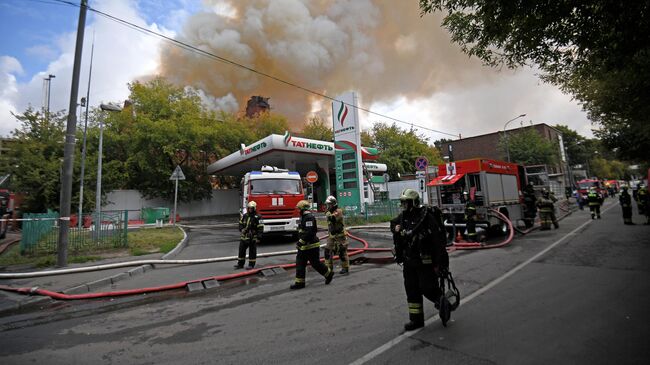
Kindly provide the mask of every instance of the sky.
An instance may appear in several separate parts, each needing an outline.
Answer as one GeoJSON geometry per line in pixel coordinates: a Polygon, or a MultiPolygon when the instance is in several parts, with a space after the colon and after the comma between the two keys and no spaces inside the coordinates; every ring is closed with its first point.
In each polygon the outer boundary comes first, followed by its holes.
{"type": "MultiPolygon", "coordinates": [[[[416,0],[395,11],[389,0],[329,0],[307,2],[296,0],[240,0],[232,3],[226,0],[89,0],[89,6],[116,17],[314,91],[333,97],[353,89],[359,94],[360,106],[378,114],[360,113],[362,128],[370,128],[374,122],[394,123],[382,115],[400,120],[398,126],[405,128],[412,126],[432,141],[452,135],[467,137],[502,130],[506,122],[522,114],[527,115],[508,124],[508,129],[532,123],[563,124],[590,138],[592,125],[578,104],[555,87],[541,82],[533,69],[499,70],[488,68],[462,54],[439,24],[439,18],[429,15],[420,18],[416,0]],[[417,125],[447,133],[443,134],[421,129],[417,125]]],[[[94,40],[93,67],[90,88],[90,106],[111,102],[120,103],[128,97],[128,83],[161,75],[178,85],[191,87],[198,91],[207,107],[238,113],[243,113],[248,95],[270,96],[271,107],[277,112],[288,116],[290,125],[300,127],[312,112],[324,116],[329,112],[329,101],[250,72],[180,49],[161,39],[123,25],[89,11],[86,22],[79,97],[87,93],[91,46],[94,40]]],[[[66,109],[69,104],[74,49],[79,8],[52,0],[0,0],[0,34],[5,35],[0,43],[0,136],[7,136],[20,125],[10,113],[21,113],[30,105],[38,109],[44,105],[44,78],[52,74],[50,104],[51,111],[66,109]]]]}

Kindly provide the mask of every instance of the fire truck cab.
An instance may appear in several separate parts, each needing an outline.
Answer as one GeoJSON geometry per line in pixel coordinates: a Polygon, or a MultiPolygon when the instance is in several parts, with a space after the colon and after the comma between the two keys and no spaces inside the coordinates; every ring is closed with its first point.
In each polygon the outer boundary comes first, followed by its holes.
{"type": "Polygon", "coordinates": [[[523,218],[523,208],[520,195],[521,188],[524,184],[523,178],[524,174],[522,167],[516,164],[501,161],[478,158],[438,165],[439,176],[430,181],[427,186],[437,186],[438,204],[446,216],[445,226],[449,228],[454,227],[465,229],[465,219],[464,215],[467,199],[473,199],[477,209],[477,226],[489,231],[496,231],[505,234],[509,227],[493,215],[487,213],[490,208],[494,209],[505,215],[514,223],[523,218]]]}
{"type": "Polygon", "coordinates": [[[300,173],[265,165],[258,171],[251,171],[245,174],[242,179],[241,186],[242,203],[240,212],[242,216],[246,211],[247,202],[255,201],[257,205],[257,213],[261,216],[264,227],[263,234],[289,234],[296,235],[300,218],[299,211],[295,208],[298,202],[305,198],[300,173]]]}

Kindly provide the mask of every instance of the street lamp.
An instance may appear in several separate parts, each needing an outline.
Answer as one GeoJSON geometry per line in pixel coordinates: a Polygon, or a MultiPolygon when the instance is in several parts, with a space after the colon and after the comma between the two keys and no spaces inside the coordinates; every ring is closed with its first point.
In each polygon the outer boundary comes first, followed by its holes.
{"type": "Polygon", "coordinates": [[[50,96],[51,84],[51,80],[56,77],[55,75],[51,74],[49,74],[47,78],[43,79],[48,82],[47,93],[47,113],[49,117],[50,107],[50,96]]]}
{"type": "MultiPolygon", "coordinates": [[[[95,225],[95,230],[98,235],[99,227],[101,227],[101,191],[102,169],[102,160],[103,138],[103,117],[99,118],[100,124],[100,131],[98,153],[98,159],[96,191],[96,205],[97,221],[95,225]]],[[[118,106],[113,104],[100,104],[100,108],[102,111],[115,112],[119,112],[123,109],[118,106]]]]}
{"type": "Polygon", "coordinates": [[[507,157],[507,161],[510,162],[510,155],[509,151],[508,138],[506,132],[507,125],[511,122],[515,120],[526,116],[526,114],[521,114],[514,118],[513,118],[506,122],[503,129],[506,146],[507,157]]]}

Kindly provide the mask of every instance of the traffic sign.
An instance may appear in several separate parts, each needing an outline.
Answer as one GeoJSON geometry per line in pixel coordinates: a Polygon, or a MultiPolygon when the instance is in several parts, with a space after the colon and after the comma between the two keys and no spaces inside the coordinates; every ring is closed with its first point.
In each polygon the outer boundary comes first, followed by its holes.
{"type": "Polygon", "coordinates": [[[171,176],[169,180],[184,180],[186,179],[184,174],[182,170],[179,165],[177,165],[171,176]]]}
{"type": "Polygon", "coordinates": [[[318,181],[318,174],[314,171],[309,171],[306,175],[306,181],[313,184],[314,183],[318,181]]]}
{"type": "Polygon", "coordinates": [[[428,165],[428,160],[427,158],[423,156],[420,156],[416,158],[415,164],[416,170],[426,170],[426,169],[428,165]]]}

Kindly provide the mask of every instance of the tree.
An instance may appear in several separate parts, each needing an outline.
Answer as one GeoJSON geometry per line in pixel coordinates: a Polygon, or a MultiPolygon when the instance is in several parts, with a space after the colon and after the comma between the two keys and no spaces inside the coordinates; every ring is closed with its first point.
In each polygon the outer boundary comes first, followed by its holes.
{"type": "Polygon", "coordinates": [[[499,0],[419,0],[422,14],[440,11],[446,12],[442,25],[451,33],[452,41],[459,44],[466,54],[477,57],[489,66],[514,68],[535,63],[542,72],[542,79],[559,87],[580,102],[592,121],[601,126],[595,133],[609,149],[617,148],[617,155],[627,160],[648,161],[650,144],[650,68],[650,4],[646,1],[626,2],[599,0],[584,2],[572,0],[551,0],[530,2],[499,0]]]}
{"type": "Polygon", "coordinates": [[[389,126],[383,123],[375,123],[369,135],[371,139],[374,143],[367,145],[378,148],[380,152],[379,162],[387,165],[391,179],[397,179],[398,174],[415,173],[415,161],[418,156],[426,156],[430,164],[436,164],[443,163],[438,150],[434,147],[427,144],[428,140],[427,138],[416,134],[413,130],[406,131],[399,128],[394,124],[389,126]]]}
{"type": "Polygon", "coordinates": [[[550,165],[555,164],[558,159],[557,152],[558,148],[556,144],[542,137],[537,131],[532,128],[526,128],[515,133],[508,133],[506,137],[501,137],[498,148],[505,155],[507,154],[506,145],[510,155],[510,159],[512,162],[524,165],[550,165]]]}
{"type": "Polygon", "coordinates": [[[334,137],[333,129],[330,123],[325,123],[321,118],[317,117],[313,117],[309,122],[303,129],[300,134],[302,137],[312,139],[324,141],[332,141],[334,137]]]}
{"type": "Polygon", "coordinates": [[[44,212],[48,209],[58,210],[59,205],[60,183],[63,154],[63,148],[65,137],[65,125],[67,118],[67,113],[63,111],[56,112],[36,111],[29,106],[23,114],[12,114],[22,124],[11,133],[16,140],[7,153],[7,158],[3,160],[2,171],[6,171],[12,174],[12,188],[16,191],[22,193],[24,197],[21,207],[24,212],[44,212]]]}

